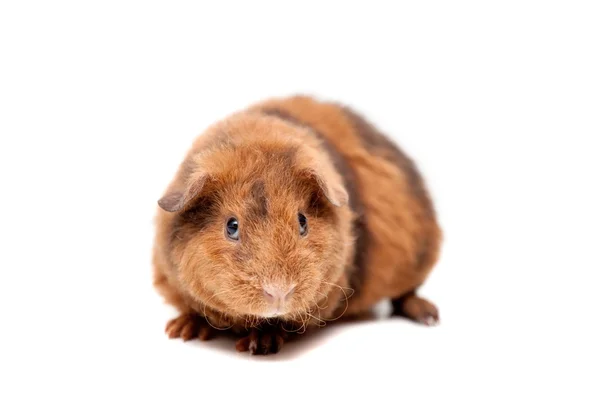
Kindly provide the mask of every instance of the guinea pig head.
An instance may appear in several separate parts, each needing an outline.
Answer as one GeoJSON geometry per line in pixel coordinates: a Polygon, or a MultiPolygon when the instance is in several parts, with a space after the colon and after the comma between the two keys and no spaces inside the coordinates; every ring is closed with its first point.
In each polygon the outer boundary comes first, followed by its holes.
{"type": "Polygon", "coordinates": [[[181,285],[195,300],[225,314],[240,317],[301,319],[326,297],[342,274],[349,250],[350,225],[347,194],[342,179],[325,153],[309,140],[290,139],[298,135],[291,126],[280,127],[277,135],[254,135],[252,139],[243,139],[238,142],[224,141],[210,149],[199,152],[188,160],[187,172],[179,187],[170,189],[158,203],[164,211],[172,214],[169,243],[170,257],[181,285]]]}

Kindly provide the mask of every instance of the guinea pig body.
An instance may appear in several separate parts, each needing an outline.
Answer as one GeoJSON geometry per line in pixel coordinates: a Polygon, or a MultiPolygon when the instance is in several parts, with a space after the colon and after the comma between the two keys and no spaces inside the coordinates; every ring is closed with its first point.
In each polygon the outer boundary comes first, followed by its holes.
{"type": "Polygon", "coordinates": [[[434,305],[415,294],[437,262],[442,234],[437,222],[434,208],[422,178],[413,162],[402,151],[362,117],[346,107],[305,96],[295,96],[261,102],[217,122],[197,138],[159,203],[154,258],[155,288],[182,314],[167,324],[168,337],[207,339],[218,330],[230,330],[242,336],[235,346],[241,351],[262,354],[278,352],[289,333],[301,333],[311,326],[321,326],[332,320],[360,315],[385,298],[392,299],[393,313],[427,324],[438,322],[438,311],[434,305]]]}

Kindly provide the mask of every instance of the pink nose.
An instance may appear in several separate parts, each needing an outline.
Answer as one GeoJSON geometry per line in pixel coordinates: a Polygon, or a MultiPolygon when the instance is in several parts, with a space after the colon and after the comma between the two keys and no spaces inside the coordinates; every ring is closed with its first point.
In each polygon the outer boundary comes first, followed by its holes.
{"type": "Polygon", "coordinates": [[[278,303],[282,303],[288,300],[292,295],[295,289],[295,285],[284,286],[264,285],[263,287],[264,291],[264,295],[269,302],[278,303]]]}

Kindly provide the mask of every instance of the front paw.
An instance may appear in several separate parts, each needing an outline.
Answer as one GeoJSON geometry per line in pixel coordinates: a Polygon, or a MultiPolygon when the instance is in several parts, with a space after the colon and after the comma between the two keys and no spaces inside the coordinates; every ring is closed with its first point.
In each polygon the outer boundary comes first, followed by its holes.
{"type": "Polygon", "coordinates": [[[253,355],[261,355],[274,354],[279,352],[288,336],[286,332],[280,327],[267,325],[256,328],[252,328],[247,336],[240,339],[236,342],[236,349],[241,352],[249,351],[253,355]]]}
{"type": "Polygon", "coordinates": [[[170,339],[180,338],[186,341],[196,338],[203,340],[211,339],[215,331],[208,323],[204,317],[196,314],[183,314],[169,321],[166,326],[165,331],[170,339]]]}

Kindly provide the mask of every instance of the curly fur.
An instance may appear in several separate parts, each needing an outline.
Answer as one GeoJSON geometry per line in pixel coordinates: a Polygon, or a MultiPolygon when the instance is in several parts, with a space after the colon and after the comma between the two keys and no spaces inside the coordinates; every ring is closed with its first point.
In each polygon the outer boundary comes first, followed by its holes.
{"type": "Polygon", "coordinates": [[[384,298],[401,299],[414,292],[425,280],[437,260],[442,236],[430,198],[414,163],[394,144],[363,118],[348,108],[337,104],[322,102],[306,95],[264,101],[233,114],[211,126],[196,139],[159,203],[154,254],[155,286],[168,302],[185,314],[194,313],[205,317],[212,326],[240,331],[261,323],[270,307],[262,291],[265,285],[295,286],[294,293],[278,321],[293,326],[322,324],[326,320],[363,313],[384,298]],[[232,215],[239,220],[240,241],[232,241],[225,235],[224,224],[232,215]],[[308,233],[304,238],[298,234],[298,212],[304,213],[308,220],[308,233]]]}

